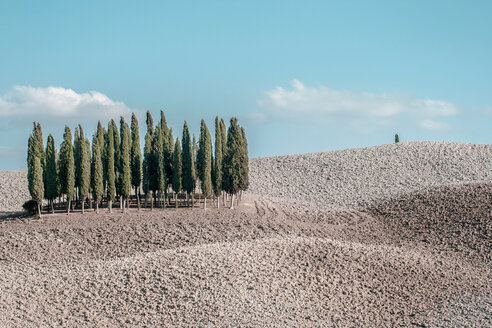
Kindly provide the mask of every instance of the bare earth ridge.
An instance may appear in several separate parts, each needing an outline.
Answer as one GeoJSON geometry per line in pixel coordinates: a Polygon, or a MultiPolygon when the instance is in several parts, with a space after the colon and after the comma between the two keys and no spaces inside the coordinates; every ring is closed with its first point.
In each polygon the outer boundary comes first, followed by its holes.
{"type": "MultiPolygon", "coordinates": [[[[252,159],[250,163],[250,189],[238,209],[177,209],[132,211],[127,215],[119,213],[54,214],[37,220],[19,218],[0,221],[0,323],[6,327],[71,326],[98,327],[172,326],[267,327],[383,327],[405,326],[426,327],[486,327],[492,322],[492,146],[454,143],[413,142],[335,152],[252,159]]],[[[0,211],[6,215],[20,210],[27,193],[25,172],[0,172],[0,211]]]]}

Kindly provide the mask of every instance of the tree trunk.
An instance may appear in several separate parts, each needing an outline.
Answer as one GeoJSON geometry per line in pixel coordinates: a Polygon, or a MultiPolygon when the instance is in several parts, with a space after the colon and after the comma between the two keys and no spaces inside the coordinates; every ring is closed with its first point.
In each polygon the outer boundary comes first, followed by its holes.
{"type": "Polygon", "coordinates": [[[204,209],[206,209],[206,205],[207,197],[204,197],[204,209]]]}
{"type": "Polygon", "coordinates": [[[41,206],[38,202],[37,207],[37,213],[39,218],[41,218],[41,206]]]}
{"type": "Polygon", "coordinates": [[[234,194],[232,194],[231,197],[230,209],[233,209],[234,207],[234,194]]]}
{"type": "Polygon", "coordinates": [[[219,210],[220,206],[220,196],[221,195],[217,196],[217,207],[219,210]]]}
{"type": "Polygon", "coordinates": [[[54,214],[54,200],[51,200],[51,213],[54,214]]]}
{"type": "Polygon", "coordinates": [[[99,209],[98,202],[95,202],[95,212],[98,213],[99,213],[99,209]]]}
{"type": "Polygon", "coordinates": [[[151,212],[153,210],[154,200],[154,196],[152,192],[150,201],[151,203],[151,212]]]}
{"type": "Polygon", "coordinates": [[[84,209],[85,201],[81,199],[81,211],[83,215],[84,213],[84,209]]]}
{"type": "Polygon", "coordinates": [[[71,204],[70,200],[67,199],[67,216],[70,212],[70,204],[71,206],[70,202],[71,204]]]}
{"type": "Polygon", "coordinates": [[[193,194],[192,192],[191,197],[192,208],[194,208],[194,192],[193,194]]]}
{"type": "Polygon", "coordinates": [[[130,208],[130,206],[131,196],[129,196],[125,198],[125,203],[128,211],[130,208]]]}
{"type": "Polygon", "coordinates": [[[108,204],[109,208],[109,212],[112,213],[112,200],[110,199],[108,204]]]}
{"type": "Polygon", "coordinates": [[[124,196],[120,195],[120,209],[123,209],[123,197],[124,196]]]}
{"type": "Polygon", "coordinates": [[[88,197],[89,201],[89,209],[92,209],[92,201],[93,203],[92,195],[90,195],[89,199],[88,197]]]}
{"type": "Polygon", "coordinates": [[[126,201],[121,198],[121,202],[122,206],[121,205],[122,213],[125,213],[125,205],[124,202],[126,201]]]}

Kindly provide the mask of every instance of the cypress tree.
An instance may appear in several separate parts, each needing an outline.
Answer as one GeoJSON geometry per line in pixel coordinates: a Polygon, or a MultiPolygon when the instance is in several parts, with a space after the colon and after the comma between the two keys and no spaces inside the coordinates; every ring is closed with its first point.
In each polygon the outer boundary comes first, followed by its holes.
{"type": "MultiPolygon", "coordinates": [[[[96,137],[99,141],[97,143],[100,149],[99,153],[101,157],[103,172],[103,190],[106,190],[107,186],[106,188],[108,178],[107,165],[107,158],[106,160],[107,152],[107,137],[108,133],[102,125],[100,121],[98,121],[96,133],[96,137]]],[[[102,196],[101,199],[102,201],[102,196]]]]}
{"type": "Polygon", "coordinates": [[[167,168],[166,174],[167,180],[168,182],[166,186],[167,186],[167,190],[172,186],[173,172],[174,146],[173,129],[171,128],[169,129],[168,138],[168,146],[170,150],[169,155],[169,160],[166,162],[165,160],[166,170],[167,168]]]}
{"type": "MultiPolygon", "coordinates": [[[[166,176],[165,172],[164,151],[164,134],[162,130],[160,125],[158,125],[155,130],[154,135],[152,146],[153,153],[152,156],[152,166],[151,171],[154,176],[154,182],[151,182],[151,186],[153,191],[158,193],[158,197],[161,198],[166,188],[166,176]]],[[[163,203],[161,203],[161,207],[163,207],[163,203]]]]}
{"type": "MultiPolygon", "coordinates": [[[[34,131],[33,134],[29,135],[28,143],[27,162],[27,166],[28,170],[27,173],[28,185],[28,189],[31,195],[33,193],[32,189],[33,185],[33,163],[35,155],[34,144],[34,135],[33,137],[34,131]]],[[[35,130],[35,125],[34,128],[35,130]]]]}
{"type": "Polygon", "coordinates": [[[40,159],[40,163],[43,170],[44,172],[45,162],[45,154],[43,142],[42,129],[40,124],[39,121],[36,125],[34,136],[34,140],[35,144],[36,154],[40,159]]]}
{"type": "Polygon", "coordinates": [[[230,122],[227,137],[227,146],[223,164],[223,180],[224,190],[230,194],[231,194],[231,204],[230,208],[232,209],[234,205],[234,195],[237,194],[241,187],[241,181],[242,161],[244,160],[243,155],[242,134],[240,128],[237,124],[237,119],[233,117],[230,122]]]}
{"type": "Polygon", "coordinates": [[[73,151],[75,170],[75,188],[76,198],[78,201],[78,191],[80,186],[81,166],[81,158],[82,146],[80,134],[80,125],[75,128],[75,130],[73,138],[73,151]]]}
{"type": "MultiPolygon", "coordinates": [[[[227,143],[227,132],[225,124],[223,119],[221,117],[220,122],[220,130],[222,149],[222,185],[220,189],[225,190],[224,186],[223,171],[223,165],[224,157],[226,153],[227,143]]],[[[223,193],[223,205],[226,206],[226,193],[223,193]]]]}
{"type": "Polygon", "coordinates": [[[40,123],[33,122],[33,131],[32,135],[30,135],[28,143],[28,154],[27,158],[28,174],[28,186],[32,186],[33,180],[32,182],[33,174],[32,170],[34,169],[33,165],[33,161],[35,157],[39,157],[43,173],[42,171],[43,183],[44,185],[45,175],[44,171],[45,163],[45,155],[42,137],[42,132],[40,123]]]}
{"type": "MultiPolygon", "coordinates": [[[[115,189],[117,197],[121,196],[119,183],[120,181],[120,177],[119,179],[120,171],[121,160],[120,151],[120,139],[117,125],[115,121],[111,120],[114,126],[113,127],[114,150],[114,155],[115,177],[115,189]]],[[[123,204],[120,204],[120,208],[121,206],[123,204]]]]}
{"type": "Polygon", "coordinates": [[[27,158],[28,170],[28,188],[32,199],[36,201],[38,206],[37,210],[39,217],[41,214],[41,206],[44,195],[44,175],[43,166],[41,162],[45,156],[42,138],[41,125],[39,124],[33,123],[33,132],[28,141],[28,154],[27,158]]]}
{"type": "MultiPolygon", "coordinates": [[[[223,149],[222,144],[222,138],[221,125],[217,116],[215,119],[215,155],[213,163],[213,171],[212,169],[213,177],[213,188],[215,196],[218,197],[220,196],[222,189],[222,160],[223,156],[222,149],[223,149]]],[[[220,201],[218,198],[217,203],[217,207],[220,207],[220,201]]]]}
{"type": "Polygon", "coordinates": [[[46,173],[45,196],[49,201],[51,208],[51,212],[54,213],[54,200],[58,195],[58,177],[57,172],[56,151],[53,137],[50,133],[47,140],[46,153],[46,173]]]}
{"type": "Polygon", "coordinates": [[[199,148],[197,152],[197,161],[198,175],[200,179],[201,183],[201,189],[204,196],[204,209],[206,209],[206,200],[210,195],[212,190],[212,186],[211,173],[212,165],[211,161],[212,155],[211,136],[207,127],[204,120],[202,118],[201,124],[199,144],[199,148]]]}
{"type": "MultiPolygon", "coordinates": [[[[171,129],[173,128],[169,129],[169,136],[168,140],[169,146],[171,150],[171,169],[172,167],[172,162],[174,150],[175,146],[174,146],[173,129],[171,129]]],[[[171,175],[172,177],[172,174],[171,175]]]]}
{"type": "Polygon", "coordinates": [[[91,179],[91,159],[90,144],[88,140],[84,137],[83,132],[80,126],[80,142],[81,146],[80,151],[80,174],[79,197],[80,197],[82,214],[84,214],[84,210],[85,202],[89,195],[91,179]]]}
{"type": "Polygon", "coordinates": [[[182,168],[181,147],[180,142],[178,138],[176,138],[176,142],[174,147],[173,158],[173,164],[172,187],[175,194],[175,207],[177,208],[178,207],[178,203],[177,194],[181,193],[182,185],[182,168]]]}
{"type": "Polygon", "coordinates": [[[193,205],[193,192],[195,188],[196,183],[195,178],[195,168],[193,151],[192,144],[188,127],[186,121],[185,121],[183,129],[182,146],[182,164],[183,188],[192,198],[192,207],[193,205]]]}
{"type": "Polygon", "coordinates": [[[172,174],[172,154],[173,150],[171,147],[170,138],[173,138],[170,135],[170,131],[167,125],[166,119],[163,111],[161,111],[161,118],[160,125],[163,141],[162,139],[163,145],[163,154],[164,158],[163,158],[165,170],[165,187],[164,191],[165,195],[165,199],[167,200],[167,186],[171,185],[172,181],[171,182],[172,174]]]}
{"type": "MultiPolygon", "coordinates": [[[[146,117],[147,131],[145,137],[144,153],[143,168],[143,181],[142,185],[144,193],[146,198],[146,203],[149,196],[149,192],[151,191],[149,184],[150,180],[150,172],[151,170],[149,165],[152,163],[152,144],[154,131],[152,115],[151,115],[150,111],[147,111],[147,119],[146,117]]],[[[153,201],[151,205],[153,207],[153,201]]]]}
{"type": "MultiPolygon", "coordinates": [[[[101,142],[99,137],[97,134],[93,137],[92,148],[92,184],[93,196],[95,204],[95,210],[97,214],[99,211],[99,203],[101,200],[104,192],[104,188],[103,184],[104,180],[103,173],[103,166],[102,161],[101,148],[99,144],[101,142]]],[[[113,189],[114,187],[114,178],[113,180],[113,189]]],[[[112,158],[111,161],[115,161],[112,158]]],[[[111,151],[114,152],[114,149],[111,151]]]]}
{"type": "Polygon", "coordinates": [[[248,189],[249,185],[249,162],[248,149],[248,145],[244,128],[240,126],[241,138],[241,163],[242,163],[240,175],[240,190],[242,195],[242,191],[246,191],[248,189]]]}
{"type": "Polygon", "coordinates": [[[37,156],[39,156],[42,170],[43,184],[44,192],[44,196],[46,193],[46,157],[43,139],[41,124],[38,122],[36,125],[35,134],[34,132],[34,137],[36,152],[37,156]]]}
{"type": "Polygon", "coordinates": [[[197,171],[197,157],[198,147],[194,133],[193,135],[192,144],[193,158],[195,165],[195,174],[197,171]]]}
{"type": "Polygon", "coordinates": [[[41,167],[43,171],[43,184],[44,182],[44,175],[46,160],[46,156],[44,146],[42,133],[42,129],[40,124],[39,122],[35,124],[34,133],[34,140],[35,156],[39,157],[40,159],[41,167]]]}
{"type": "Polygon", "coordinates": [[[72,135],[69,127],[65,125],[65,132],[63,137],[64,139],[60,147],[60,176],[59,174],[61,189],[61,193],[66,195],[67,201],[67,215],[70,210],[70,204],[74,194],[75,176],[74,158],[72,140],[72,135]]]}
{"type": "Polygon", "coordinates": [[[220,130],[222,149],[222,156],[225,156],[227,145],[227,130],[223,119],[221,117],[220,124],[220,130]]]}
{"type": "Polygon", "coordinates": [[[132,113],[131,132],[132,139],[131,156],[132,187],[134,187],[137,200],[137,207],[140,211],[140,187],[142,179],[142,156],[140,146],[140,142],[138,121],[134,113],[132,113]]]}
{"type": "Polygon", "coordinates": [[[115,158],[114,139],[113,135],[115,126],[110,122],[108,126],[108,130],[107,147],[107,154],[106,158],[107,164],[107,193],[108,205],[110,213],[112,213],[112,203],[115,198],[116,189],[115,182],[115,167],[114,162],[115,158]]]}
{"type": "Polygon", "coordinates": [[[32,160],[31,166],[32,178],[31,195],[32,199],[36,201],[37,205],[37,211],[39,218],[41,215],[41,206],[44,196],[43,174],[43,170],[41,165],[41,161],[39,157],[35,156],[32,160]]]}
{"type": "MultiPolygon", "coordinates": [[[[131,141],[131,134],[128,125],[125,121],[123,117],[121,117],[120,120],[121,146],[120,144],[120,164],[119,181],[120,197],[124,198],[128,205],[131,187],[131,170],[130,163],[131,141]]],[[[125,212],[125,207],[123,203],[123,212],[125,212]]]]}

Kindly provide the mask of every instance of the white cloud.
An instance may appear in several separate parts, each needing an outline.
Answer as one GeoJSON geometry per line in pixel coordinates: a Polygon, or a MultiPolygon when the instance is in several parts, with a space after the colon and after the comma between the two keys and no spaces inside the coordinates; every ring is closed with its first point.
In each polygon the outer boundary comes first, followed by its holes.
{"type": "Polygon", "coordinates": [[[427,130],[440,131],[445,131],[450,129],[451,128],[450,124],[444,122],[440,122],[429,119],[425,119],[419,123],[420,127],[427,130]]]}
{"type": "Polygon", "coordinates": [[[304,85],[301,81],[294,79],[291,83],[292,88],[288,90],[282,87],[278,86],[272,90],[264,91],[264,97],[258,102],[263,115],[278,118],[299,120],[332,121],[342,117],[351,120],[369,119],[383,122],[393,118],[397,118],[403,115],[419,120],[437,117],[444,117],[458,114],[458,107],[450,102],[428,99],[420,99],[402,94],[384,94],[338,90],[331,89],[322,85],[318,87],[311,87],[304,85]]]}
{"type": "Polygon", "coordinates": [[[37,119],[62,119],[65,121],[68,119],[77,119],[77,121],[88,121],[108,119],[112,118],[116,119],[120,116],[127,116],[131,113],[131,109],[126,106],[123,102],[115,101],[104,94],[96,91],[92,91],[84,93],[78,93],[73,90],[60,87],[37,88],[29,86],[15,86],[8,92],[0,97],[0,117],[7,118],[28,118],[32,120],[37,119]]]}

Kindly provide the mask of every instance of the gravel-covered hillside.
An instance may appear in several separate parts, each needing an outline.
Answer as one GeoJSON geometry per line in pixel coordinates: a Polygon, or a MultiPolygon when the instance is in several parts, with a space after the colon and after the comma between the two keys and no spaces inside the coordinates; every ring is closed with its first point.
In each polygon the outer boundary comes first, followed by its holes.
{"type": "Polygon", "coordinates": [[[0,171],[0,215],[10,212],[22,211],[22,205],[25,201],[30,199],[27,182],[27,171],[0,171]]]}
{"type": "Polygon", "coordinates": [[[280,201],[291,202],[294,206],[303,208],[309,205],[319,208],[344,207],[361,207],[402,194],[416,191],[426,188],[466,182],[492,182],[492,145],[440,142],[405,142],[372,147],[319,153],[263,158],[255,158],[250,161],[250,185],[249,194],[271,198],[280,201]]]}
{"type": "MultiPolygon", "coordinates": [[[[22,217],[0,221],[0,327],[142,327],[146,326],[203,327],[489,327],[492,316],[492,212],[492,146],[456,143],[411,142],[323,153],[251,159],[250,189],[243,197],[241,205],[233,210],[226,208],[132,209],[125,213],[116,208],[112,214],[103,207],[99,213],[89,210],[83,215],[78,209],[68,216],[61,211],[37,219],[22,217]]],[[[3,218],[20,209],[28,197],[26,171],[0,172],[0,210],[3,218]]]]}

